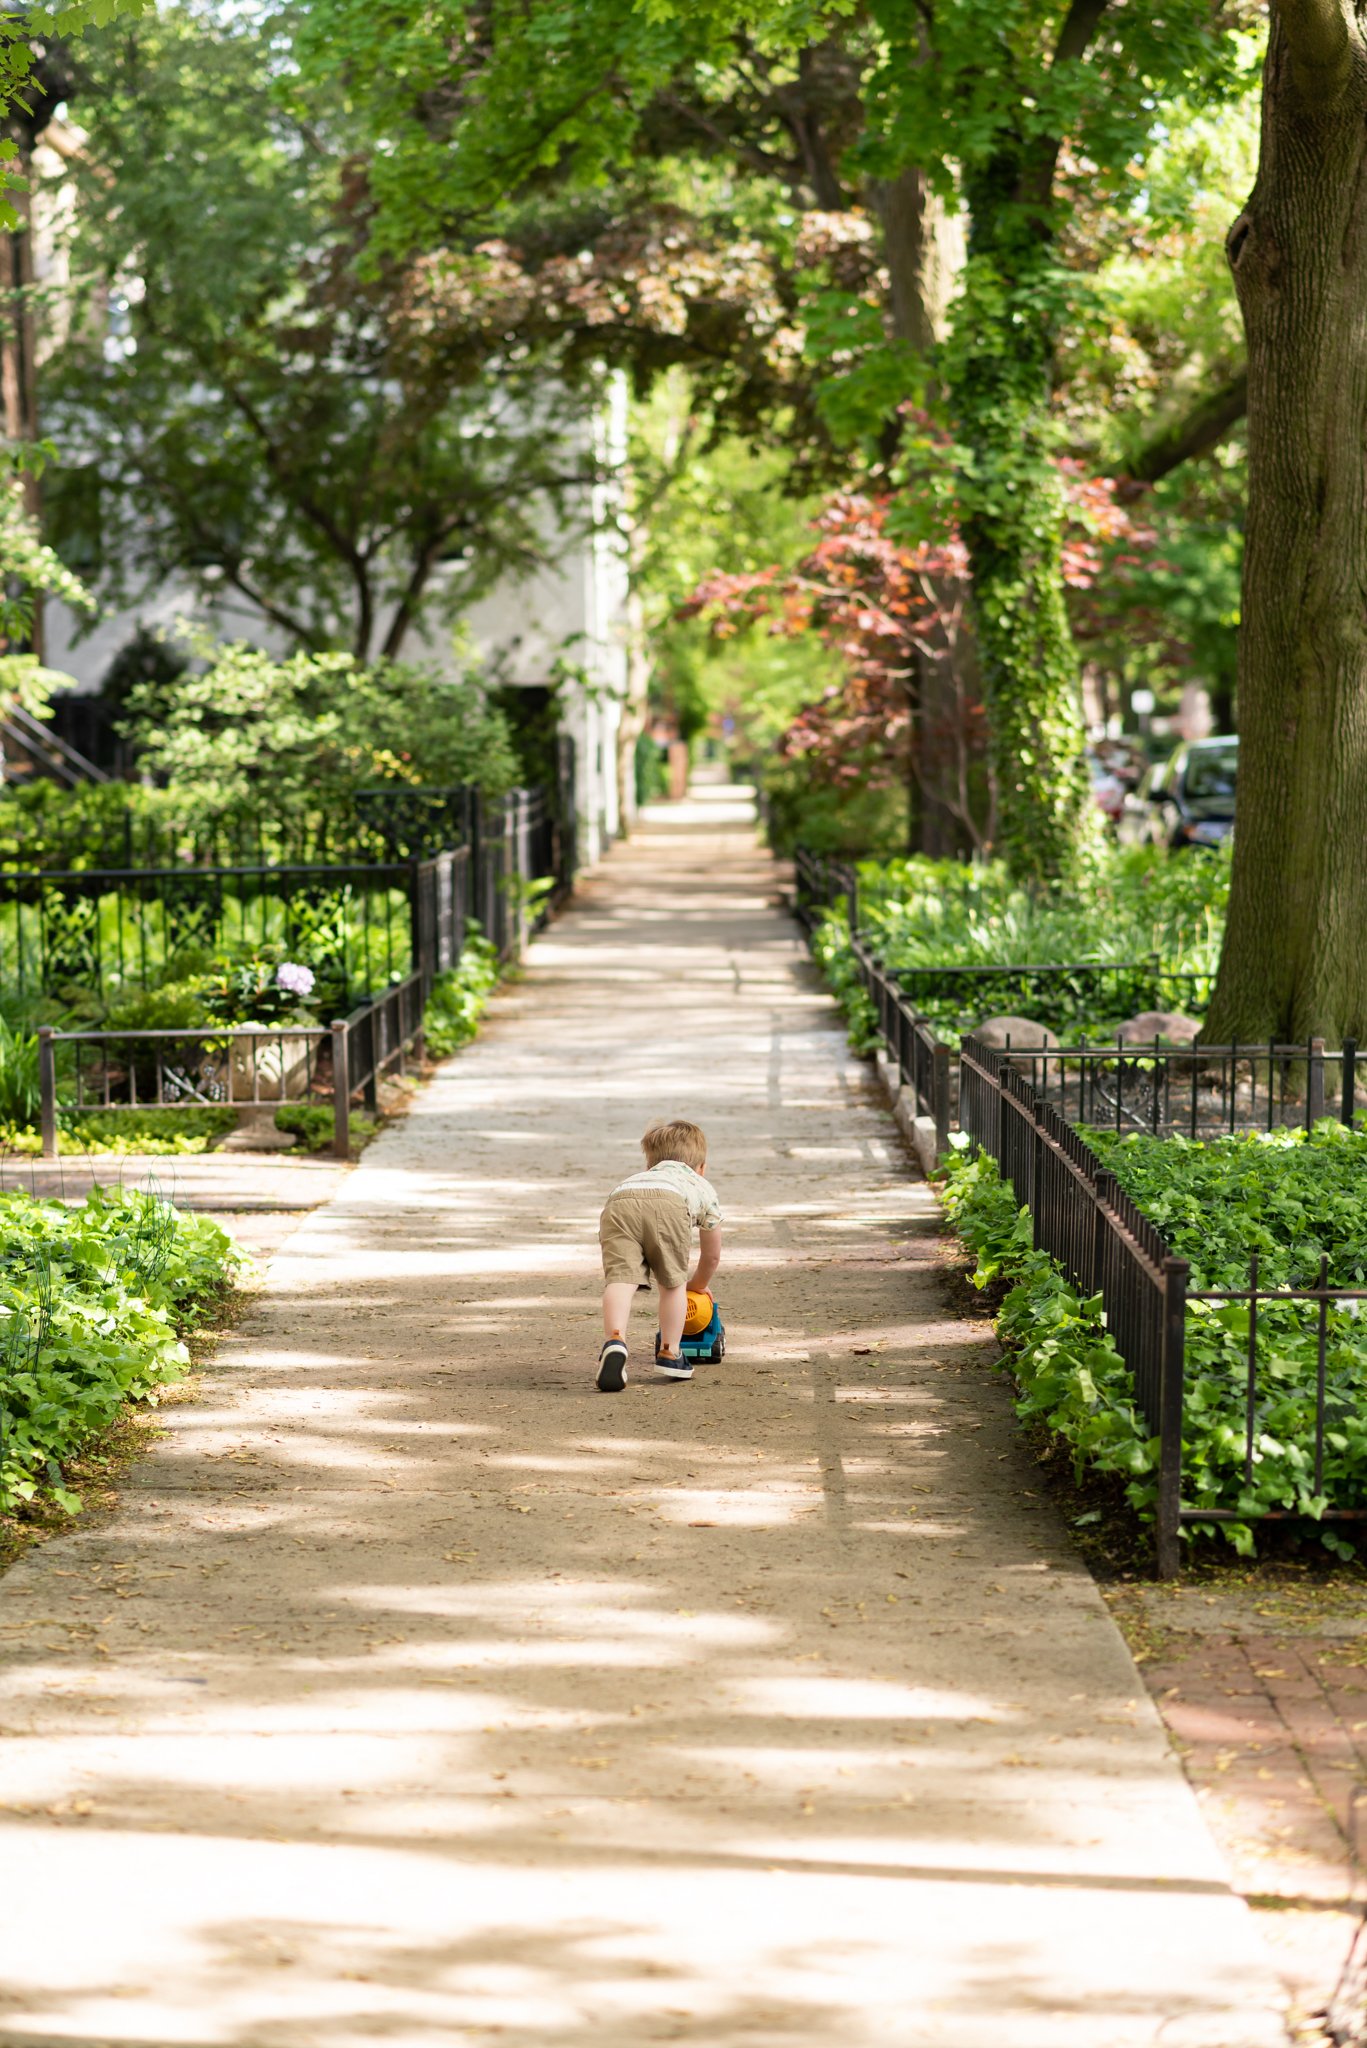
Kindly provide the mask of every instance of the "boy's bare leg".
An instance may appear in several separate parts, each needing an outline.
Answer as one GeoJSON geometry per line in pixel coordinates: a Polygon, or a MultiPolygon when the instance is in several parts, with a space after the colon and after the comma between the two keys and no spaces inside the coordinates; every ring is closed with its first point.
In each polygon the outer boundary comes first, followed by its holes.
{"type": "Polygon", "coordinates": [[[603,1288],[602,1305],[605,1336],[625,1336],[631,1308],[637,1290],[635,1283],[607,1283],[603,1288]]]}
{"type": "Polygon", "coordinates": [[[672,1354],[678,1353],[683,1332],[687,1309],[687,1289],[683,1285],[673,1288],[659,1288],[659,1326],[663,1351],[672,1354]]]}

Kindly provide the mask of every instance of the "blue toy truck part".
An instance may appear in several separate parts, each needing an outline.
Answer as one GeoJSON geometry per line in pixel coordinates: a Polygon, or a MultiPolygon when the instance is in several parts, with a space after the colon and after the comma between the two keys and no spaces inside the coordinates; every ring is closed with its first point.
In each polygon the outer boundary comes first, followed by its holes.
{"type": "MultiPolygon", "coordinates": [[[[704,1330],[693,1336],[684,1335],[680,1343],[680,1355],[694,1363],[718,1363],[725,1357],[725,1331],[718,1304],[714,1301],[710,1321],[704,1330]]],[[[655,1351],[657,1358],[661,1349],[661,1337],[657,1328],[655,1339],[655,1351]]]]}

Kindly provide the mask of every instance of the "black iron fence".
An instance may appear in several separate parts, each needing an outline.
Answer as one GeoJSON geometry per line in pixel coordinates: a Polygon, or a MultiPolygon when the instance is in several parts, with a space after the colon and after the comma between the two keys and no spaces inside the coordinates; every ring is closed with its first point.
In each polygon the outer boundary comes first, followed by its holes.
{"type": "Polygon", "coordinates": [[[237,808],[222,814],[196,810],[180,815],[159,802],[152,807],[131,804],[117,787],[107,787],[97,799],[74,809],[53,803],[40,812],[15,813],[10,830],[24,834],[24,843],[0,843],[0,866],[22,871],[91,869],[125,872],[137,869],[214,868],[405,861],[469,839],[472,790],[467,785],[431,788],[396,785],[359,791],[340,804],[265,814],[237,808]]]}
{"type": "Polygon", "coordinates": [[[471,913],[471,852],[464,846],[411,865],[411,971],[363,998],[331,1026],[294,1024],[80,1030],[39,1029],[40,1122],[44,1157],[58,1156],[60,1109],[80,1113],[195,1108],[253,1108],[331,1098],[334,1115],[334,1152],[349,1156],[351,1103],[358,1091],[367,1107],[376,1107],[378,1080],[393,1067],[403,1073],[409,1056],[421,1059],[424,1009],[436,977],[458,966],[471,913]]]}
{"type": "Polygon", "coordinates": [[[380,1076],[421,1054],[425,1006],[436,977],[459,966],[468,925],[478,924],[504,961],[572,885],[573,835],[565,833],[543,791],[518,791],[488,806],[470,805],[468,843],[408,863],[298,870],[275,868],[118,875],[138,909],[151,907],[160,924],[128,918],[126,900],[113,923],[103,911],[108,877],[94,873],[0,878],[0,940],[6,904],[34,919],[8,963],[18,985],[47,986],[56,972],[127,977],[165,966],[180,947],[262,936],[297,948],[342,997],[343,1016],[330,1025],[203,1025],[144,1028],[136,1020],[93,1030],[43,1028],[38,1036],[43,1155],[57,1155],[60,1109],[75,1112],[208,1107],[242,1108],[330,1097],[334,1112],[334,1150],[348,1155],[350,1106],[357,1093],[373,1108],[380,1076]],[[71,903],[96,907],[84,923],[70,915],[71,903]]]}
{"type": "MultiPolygon", "coordinates": [[[[1139,961],[1022,964],[1000,963],[962,965],[950,962],[880,969],[900,990],[914,1015],[924,1018],[934,1011],[939,1029],[953,1028],[956,1035],[991,1014],[1017,1014],[1038,1008],[1055,1017],[1085,1009],[1098,1019],[1151,1010],[1204,1009],[1209,1000],[1214,976],[1187,970],[1168,970],[1155,956],[1139,961]]],[[[797,917],[810,934],[823,911],[842,904],[853,944],[873,956],[877,948],[863,916],[859,876],[855,866],[799,849],[795,857],[797,917]]]]}
{"type": "Polygon", "coordinates": [[[1027,1076],[1038,1098],[1052,1103],[1073,1122],[1095,1127],[1204,1141],[1245,1132],[1311,1127],[1328,1114],[1351,1126],[1362,1103],[1357,1043],[1350,1039],[1335,1051],[1316,1038],[1297,1046],[1279,1044],[1176,1047],[1132,1040],[1037,1049],[1004,1045],[1014,1066],[1027,1076]]]}
{"type": "MultiPolygon", "coordinates": [[[[1108,1331],[1132,1376],[1136,1405],[1158,1444],[1156,1544],[1159,1575],[1171,1576],[1178,1568],[1181,1524],[1288,1518],[1279,1511],[1204,1506],[1183,1501],[1183,1415],[1186,1390],[1186,1343],[1190,1302],[1244,1305],[1249,1317],[1244,1390],[1244,1462],[1250,1481],[1256,1453],[1258,1407],[1268,1368],[1258,1349],[1259,1314],[1273,1304],[1310,1300],[1317,1304],[1319,1373],[1311,1397],[1310,1441],[1301,1448],[1313,1470],[1315,1493],[1323,1494],[1325,1435],[1334,1420],[1326,1373],[1330,1310],[1367,1299],[1367,1289],[1329,1289],[1323,1261],[1317,1287],[1260,1289],[1255,1259],[1247,1289],[1189,1292],[1190,1264],[1177,1256],[1055,1104],[1039,1095],[1009,1054],[970,1035],[961,1049],[960,1126],[996,1161],[1019,1202],[1031,1212],[1035,1247],[1054,1258],[1083,1297],[1100,1297],[1108,1331]]],[[[1327,1500],[1322,1520],[1359,1520],[1367,1515],[1361,1499],[1327,1500]]]]}
{"type": "Polygon", "coordinates": [[[885,969],[857,937],[851,944],[861,985],[876,1008],[882,1040],[901,1082],[913,1094],[916,1115],[933,1121],[937,1154],[948,1145],[952,1115],[951,1085],[952,1055],[948,1046],[940,1043],[930,1025],[911,1007],[900,986],[900,976],[885,969]]]}
{"type": "Polygon", "coordinates": [[[300,956],[349,995],[410,971],[411,896],[417,863],[353,863],[155,869],[0,872],[0,982],[20,998],[80,991],[104,1002],[131,985],[146,987],[175,973],[178,958],[276,946],[300,956]]]}
{"type": "Polygon", "coordinates": [[[0,868],[20,873],[90,871],[125,874],[136,870],[219,869],[403,863],[460,844],[474,845],[485,831],[502,826],[504,810],[531,801],[556,841],[556,869],[573,874],[574,742],[562,740],[554,790],[516,790],[505,798],[483,799],[473,785],[433,786],[388,785],[357,791],[340,804],[265,814],[237,808],[222,814],[188,810],[182,817],[158,803],[152,808],[131,804],[114,785],[76,811],[57,802],[38,812],[16,812],[0,842],[0,868]]]}
{"type": "MultiPolygon", "coordinates": [[[[418,904],[429,859],[425,858],[201,865],[0,871],[0,985],[20,998],[78,991],[102,1001],[130,986],[145,987],[174,975],[178,957],[273,947],[301,956],[344,1004],[414,971],[418,904]]],[[[545,791],[519,790],[485,804],[471,791],[462,792],[463,835],[450,842],[470,863],[463,915],[475,916],[503,958],[522,943],[532,915],[564,895],[572,883],[573,833],[563,828],[545,791]]]]}

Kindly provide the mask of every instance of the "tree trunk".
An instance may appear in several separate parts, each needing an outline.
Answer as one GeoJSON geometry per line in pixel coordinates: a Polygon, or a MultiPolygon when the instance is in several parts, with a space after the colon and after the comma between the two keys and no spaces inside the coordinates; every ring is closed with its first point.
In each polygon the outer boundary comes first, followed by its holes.
{"type": "Polygon", "coordinates": [[[1050,232],[1018,197],[1026,179],[1024,158],[1010,155],[964,181],[971,225],[965,288],[953,341],[951,391],[960,440],[969,455],[960,478],[961,530],[971,568],[974,621],[998,808],[999,850],[1016,878],[1032,885],[1075,875],[1098,829],[1085,767],[1079,667],[1067,611],[1062,569],[1064,503],[1046,441],[1055,319],[1052,271],[1057,261],[1050,232]],[[1018,307],[1004,339],[983,340],[1001,327],[1001,306],[1018,307]]]}
{"type": "MultiPolygon", "coordinates": [[[[871,187],[869,197],[882,226],[894,332],[926,357],[946,335],[950,305],[963,264],[965,242],[961,215],[949,212],[922,169],[912,167],[871,187]]],[[[963,817],[959,752],[963,688],[956,668],[962,657],[972,658],[971,635],[964,629],[943,659],[920,661],[911,745],[916,751],[909,774],[909,850],[935,858],[966,858],[974,851],[977,835],[963,817]]]]}
{"type": "Polygon", "coordinates": [[[869,197],[881,223],[889,278],[894,332],[918,351],[926,354],[946,335],[949,305],[964,261],[964,239],[961,215],[948,213],[944,201],[932,191],[926,172],[914,166],[872,186],[869,197]]]}
{"type": "MultiPolygon", "coordinates": [[[[5,306],[0,331],[0,389],[5,437],[12,447],[37,444],[39,433],[36,369],[36,325],[33,302],[34,275],[32,241],[32,155],[22,134],[19,139],[18,167],[23,181],[8,195],[22,225],[5,235],[5,306]]],[[[28,648],[42,660],[44,653],[44,598],[40,589],[33,592],[33,623],[28,636],[28,648]]],[[[22,472],[23,509],[36,522],[42,513],[39,478],[31,471],[22,472]]]]}
{"type": "MultiPolygon", "coordinates": [[[[1367,1038],[1367,601],[1367,124],[1367,58],[1349,15],[1347,56],[1336,74],[1317,48],[1293,47],[1287,25],[1304,33],[1307,15],[1298,7],[1283,20],[1275,7],[1265,70],[1260,164],[1254,190],[1227,243],[1249,344],[1249,497],[1239,660],[1240,766],[1232,893],[1217,986],[1204,1036],[1210,1042],[1367,1038]]],[[[1316,29],[1333,33],[1333,12],[1313,9],[1316,29]]]]}

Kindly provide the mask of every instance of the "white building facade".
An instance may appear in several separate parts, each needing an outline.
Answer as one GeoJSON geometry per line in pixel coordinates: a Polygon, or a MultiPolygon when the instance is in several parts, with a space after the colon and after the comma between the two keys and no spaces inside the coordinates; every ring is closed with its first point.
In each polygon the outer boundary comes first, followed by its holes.
{"type": "MultiPolygon", "coordinates": [[[[579,858],[589,864],[626,829],[635,810],[633,751],[645,712],[632,683],[642,672],[632,653],[628,546],[621,488],[626,452],[627,399],[624,380],[614,379],[592,427],[594,467],[603,480],[592,488],[589,516],[570,534],[547,533],[543,565],[523,578],[506,580],[461,614],[462,656],[473,652],[498,684],[539,689],[557,683],[561,729],[574,738],[579,858]]],[[[245,639],[281,654],[290,650],[281,630],[237,595],[170,580],[134,607],[103,613],[93,628],[58,602],[45,606],[44,643],[47,666],[71,676],[81,693],[96,693],[116,656],[143,630],[172,632],[187,617],[207,624],[223,638],[245,639]]],[[[402,649],[402,658],[439,667],[458,665],[450,629],[431,622],[412,631],[402,649]]]]}

